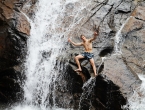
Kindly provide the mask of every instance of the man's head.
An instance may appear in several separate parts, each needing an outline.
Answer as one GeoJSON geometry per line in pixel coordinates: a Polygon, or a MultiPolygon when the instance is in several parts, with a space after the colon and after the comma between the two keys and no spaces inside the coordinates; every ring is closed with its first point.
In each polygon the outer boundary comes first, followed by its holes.
{"type": "Polygon", "coordinates": [[[81,35],[80,37],[84,42],[86,39],[87,38],[83,35],[81,35]]]}

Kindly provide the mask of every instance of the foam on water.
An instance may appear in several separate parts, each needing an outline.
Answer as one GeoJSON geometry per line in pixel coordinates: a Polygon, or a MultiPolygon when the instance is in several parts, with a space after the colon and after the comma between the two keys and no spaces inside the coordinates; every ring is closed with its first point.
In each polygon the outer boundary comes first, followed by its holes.
{"type": "MultiPolygon", "coordinates": [[[[28,105],[19,105],[15,107],[11,108],[13,109],[10,108],[5,110],[10,110],[10,109],[13,110],[42,110],[44,108],[39,108],[38,106],[28,105]]],[[[51,110],[71,110],[71,109],[57,108],[46,108],[44,109],[51,110]]]]}

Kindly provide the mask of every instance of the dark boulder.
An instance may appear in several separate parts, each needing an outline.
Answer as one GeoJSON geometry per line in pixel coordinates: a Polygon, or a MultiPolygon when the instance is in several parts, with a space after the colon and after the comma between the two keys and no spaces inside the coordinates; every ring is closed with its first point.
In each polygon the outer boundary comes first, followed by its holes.
{"type": "Polygon", "coordinates": [[[20,80],[23,78],[21,66],[22,63],[26,54],[24,50],[25,50],[26,46],[26,41],[28,37],[30,34],[30,24],[25,16],[21,11],[23,7],[26,2],[25,0],[0,0],[0,77],[0,103],[7,102],[15,102],[16,100],[20,100],[20,96],[22,95],[22,90],[20,86],[20,80]]]}

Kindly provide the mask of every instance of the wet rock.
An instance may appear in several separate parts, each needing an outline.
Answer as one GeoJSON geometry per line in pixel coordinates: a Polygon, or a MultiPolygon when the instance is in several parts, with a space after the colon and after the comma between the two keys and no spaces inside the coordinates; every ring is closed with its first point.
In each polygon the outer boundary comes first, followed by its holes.
{"type": "Polygon", "coordinates": [[[83,93],[80,100],[80,109],[85,110],[91,109],[92,110],[96,109],[105,110],[122,110],[121,106],[126,104],[126,100],[122,95],[120,89],[119,91],[119,87],[114,84],[113,83],[113,82],[106,79],[103,75],[98,75],[100,76],[95,77],[97,78],[91,79],[83,85],[83,93]]]}
{"type": "MultiPolygon", "coordinates": [[[[130,0],[124,1],[118,0],[114,1],[110,0],[97,0],[99,1],[95,1],[86,8],[88,9],[84,9],[84,11],[80,14],[79,14],[78,18],[81,18],[82,15],[84,19],[78,20],[76,20],[81,22],[76,22],[77,24],[68,35],[71,36],[72,40],[76,42],[81,42],[80,38],[78,37],[82,34],[89,38],[93,37],[93,26],[96,25],[96,27],[99,27],[99,35],[95,41],[93,43],[93,51],[95,55],[94,60],[95,58],[96,66],[98,63],[100,64],[102,60],[101,61],[100,55],[102,51],[109,47],[114,47],[114,41],[116,33],[120,28],[126,20],[130,15],[134,9],[137,4],[134,2],[130,0]]],[[[134,19],[131,19],[129,25],[132,25],[133,31],[137,28],[137,29],[142,27],[142,23],[141,21],[136,21],[137,24],[135,24],[134,19]],[[134,25],[133,23],[134,21],[134,25]],[[139,22],[139,24],[137,23],[139,22]]],[[[72,47],[72,46],[69,48],[73,50],[67,52],[70,54],[75,53],[79,53],[82,51],[83,51],[81,47],[72,47]]],[[[109,54],[110,53],[105,53],[106,55],[104,56],[108,56],[109,54]]],[[[71,4],[72,7],[73,5],[75,9],[75,7],[76,6],[71,4]]],[[[123,30],[127,31],[126,29],[123,30]]],[[[72,19],[74,18],[72,17],[71,17],[72,19]]],[[[140,2],[139,0],[138,3],[140,2]]],[[[129,32],[131,31],[130,29],[129,32]]],[[[109,50],[108,52],[110,52],[109,50]]]]}
{"type": "Polygon", "coordinates": [[[144,30],[145,22],[143,21],[144,17],[144,13],[141,13],[145,11],[144,7],[139,6],[133,11],[132,16],[134,17],[130,17],[129,21],[127,22],[122,31],[122,33],[124,37],[124,42],[122,46],[122,53],[123,57],[127,63],[128,66],[136,73],[144,73],[144,58],[145,60],[144,53],[145,47],[144,40],[145,28],[144,30]]]}
{"type": "Polygon", "coordinates": [[[6,102],[6,103],[8,102],[13,103],[13,101],[17,101],[20,100],[20,95],[19,93],[21,90],[19,86],[19,82],[18,81],[20,74],[20,72],[16,72],[13,68],[11,68],[1,71],[0,72],[0,97],[1,97],[0,101],[1,103],[4,102],[2,103],[6,102]]]}
{"type": "Polygon", "coordinates": [[[0,81],[1,85],[0,86],[0,103],[5,102],[12,102],[18,100],[20,100],[20,95],[21,97],[22,93],[19,83],[18,85],[18,80],[19,78],[22,79],[21,73],[21,69],[18,69],[23,61],[23,59],[25,55],[25,51],[23,51],[26,45],[26,40],[27,38],[30,34],[30,24],[25,16],[21,13],[21,9],[25,3],[25,1],[19,0],[0,0],[0,77],[1,75],[0,81]],[[21,95],[20,93],[21,90],[21,95]]]}
{"type": "Polygon", "coordinates": [[[55,105],[61,108],[72,108],[77,109],[79,105],[79,99],[82,92],[83,81],[80,75],[79,75],[74,71],[70,65],[65,65],[67,66],[64,66],[63,70],[66,70],[64,71],[66,72],[63,71],[63,74],[60,74],[58,75],[56,80],[55,81],[55,86],[53,82],[51,86],[52,94],[50,91],[50,94],[52,97],[49,97],[50,102],[51,101],[49,105],[51,105],[53,106],[54,102],[55,104],[55,105]],[[54,100],[53,98],[52,100],[53,96],[55,93],[54,100]]]}
{"type": "MultiPolygon", "coordinates": [[[[79,32],[84,34],[85,35],[89,38],[91,37],[93,29],[92,30],[93,25],[101,26],[100,27],[100,33],[96,41],[94,41],[93,45],[94,53],[96,58],[94,58],[95,60],[96,66],[100,64],[101,64],[102,61],[100,57],[104,57],[107,56],[107,57],[113,53],[113,49],[114,45],[113,38],[116,34],[115,34],[120,28],[123,23],[125,23],[126,19],[129,18],[128,22],[125,25],[121,32],[122,33],[122,37],[125,38],[124,43],[122,47],[122,56],[112,56],[106,59],[104,63],[104,66],[101,73],[104,75],[104,79],[101,84],[99,83],[101,82],[96,83],[99,85],[94,85],[93,81],[85,88],[83,88],[83,93],[84,97],[83,101],[81,96],[80,102],[80,106],[82,110],[87,109],[93,109],[97,108],[104,109],[111,109],[109,110],[115,109],[117,110],[122,109],[121,106],[126,104],[126,102],[125,98],[128,99],[133,93],[133,91],[140,87],[141,81],[138,77],[136,73],[139,72],[143,72],[144,70],[142,67],[144,59],[143,61],[141,57],[142,56],[144,51],[142,51],[144,46],[143,42],[144,24],[143,18],[140,14],[141,18],[134,17],[130,17],[130,15],[131,11],[135,8],[135,4],[132,1],[122,2],[117,1],[104,3],[104,0],[102,0],[98,2],[96,0],[97,7],[92,8],[93,12],[92,16],[88,19],[88,20],[81,28],[79,32]],[[110,88],[110,90],[112,86],[118,89],[108,91],[115,91],[113,92],[107,92],[110,93],[112,97],[108,98],[109,102],[107,104],[107,99],[108,95],[104,92],[105,88],[110,88]],[[103,87],[106,87],[101,89],[100,85],[104,84],[102,84],[104,80],[108,80],[109,84],[103,87]],[[96,92],[95,94],[94,95],[92,91],[90,91],[90,87],[95,88],[96,92]],[[136,47],[137,47],[141,48],[137,51],[135,51],[136,47]],[[99,13],[103,14],[101,16],[97,13],[99,13]],[[122,104],[120,104],[119,100],[120,100],[122,104]],[[104,12],[103,9],[107,11],[104,12]],[[98,17],[103,17],[100,19],[98,17]],[[103,100],[101,98],[104,96],[103,100]],[[136,37],[136,36],[140,36],[141,37],[136,37]],[[139,55],[137,56],[138,51],[139,55]],[[101,6],[98,4],[102,4],[101,6]],[[94,11],[95,9],[98,11],[94,11]]],[[[70,53],[80,53],[81,48],[76,48],[72,46],[69,48],[71,48],[70,53]]],[[[73,40],[79,42],[80,40],[73,36],[73,40]]],[[[138,16],[134,13],[133,11],[132,16],[138,16]]],[[[88,70],[89,66],[85,66],[88,70]]],[[[100,79],[95,78],[98,79],[95,81],[100,81],[100,79]]],[[[138,13],[137,10],[135,13],[138,13]]]]}
{"type": "Polygon", "coordinates": [[[140,20],[135,19],[134,17],[130,17],[128,21],[125,25],[123,29],[122,30],[122,34],[127,35],[127,34],[140,29],[143,27],[144,22],[140,20]]]}
{"type": "Polygon", "coordinates": [[[17,23],[16,24],[16,28],[18,31],[27,35],[30,35],[30,24],[27,19],[24,15],[20,13],[19,15],[18,13],[17,23]]]}
{"type": "Polygon", "coordinates": [[[0,4],[2,12],[1,15],[2,16],[6,19],[10,19],[14,18],[14,11],[11,9],[10,9],[1,3],[0,4]]]}
{"type": "MultiPolygon", "coordinates": [[[[118,110],[122,110],[121,107],[121,106],[126,104],[126,100],[121,93],[118,86],[117,86],[112,82],[111,81],[106,79],[103,75],[100,75],[95,78],[86,78],[88,79],[84,82],[81,76],[76,72],[74,70],[72,66],[72,64],[69,64],[63,67],[66,67],[62,70],[66,71],[62,73],[64,74],[59,74],[59,75],[55,81],[55,86],[53,82],[52,87],[52,92],[50,96],[51,96],[49,100],[52,106],[53,106],[53,103],[55,103],[55,105],[61,108],[71,108],[75,110],[81,109],[79,110],[97,109],[104,110],[106,109],[111,110],[113,109],[118,110]],[[55,93],[55,99],[50,99],[52,98],[55,93]]],[[[83,70],[82,73],[83,73],[88,70],[81,69],[83,70]]]]}
{"type": "Polygon", "coordinates": [[[143,20],[145,20],[145,14],[144,16],[145,10],[145,8],[142,6],[138,6],[132,13],[131,15],[138,19],[143,20]]]}
{"type": "Polygon", "coordinates": [[[22,12],[26,14],[29,18],[33,18],[35,15],[36,4],[38,0],[24,0],[26,1],[22,1],[22,7],[20,9],[22,12]]]}
{"type": "Polygon", "coordinates": [[[120,90],[122,93],[124,97],[129,98],[133,93],[135,89],[140,86],[141,82],[141,81],[138,77],[136,73],[130,68],[128,67],[124,61],[123,62],[122,56],[116,55],[112,55],[112,56],[106,59],[105,58],[104,65],[104,70],[103,74],[107,76],[105,77],[109,80],[110,80],[120,88],[120,90]]]}
{"type": "Polygon", "coordinates": [[[131,12],[131,2],[123,2],[117,7],[117,11],[120,12],[127,13],[131,12]]]}
{"type": "Polygon", "coordinates": [[[144,38],[143,38],[145,31],[144,29],[141,30],[137,32],[134,32],[130,34],[127,36],[126,37],[125,41],[122,48],[123,56],[125,59],[129,67],[133,69],[132,70],[136,72],[137,73],[144,73],[144,49],[145,49],[144,38]],[[130,42],[131,41],[133,42],[130,42]]]}

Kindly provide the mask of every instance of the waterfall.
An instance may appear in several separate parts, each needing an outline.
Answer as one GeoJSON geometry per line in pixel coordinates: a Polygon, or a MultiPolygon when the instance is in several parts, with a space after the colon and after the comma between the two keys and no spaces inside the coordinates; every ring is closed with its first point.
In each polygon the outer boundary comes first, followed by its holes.
{"type": "Polygon", "coordinates": [[[59,74],[55,71],[54,67],[56,63],[56,59],[58,56],[63,50],[63,49],[65,42],[63,36],[64,33],[58,32],[56,29],[57,27],[56,23],[57,19],[61,13],[63,1],[57,0],[57,3],[53,0],[49,1],[44,0],[40,0],[37,5],[38,8],[35,14],[36,14],[34,19],[31,23],[31,35],[29,40],[28,41],[28,55],[26,59],[25,69],[26,79],[24,87],[24,96],[25,100],[24,103],[31,105],[39,105],[41,109],[45,109],[49,103],[48,97],[48,93],[51,91],[50,86],[49,84],[53,82],[54,78],[59,74]]]}
{"type": "Polygon", "coordinates": [[[58,109],[61,110],[61,108],[57,108],[57,106],[55,106],[55,93],[50,96],[49,92],[53,93],[51,86],[51,84],[55,82],[56,78],[59,73],[60,67],[56,67],[57,59],[60,55],[64,55],[65,53],[66,46],[69,33],[74,30],[76,26],[80,26],[85,22],[88,17],[89,16],[84,17],[80,17],[80,15],[81,11],[85,9],[89,4],[89,3],[91,3],[86,0],[39,0],[36,5],[36,9],[35,16],[31,19],[29,20],[31,25],[31,33],[30,37],[27,42],[27,53],[24,71],[26,76],[23,89],[24,91],[24,99],[21,103],[16,105],[12,107],[12,110],[46,110],[50,109],[49,103],[52,103],[49,101],[49,97],[53,98],[53,107],[50,108],[56,110],[58,109]],[[74,18],[68,22],[64,20],[65,17],[68,21],[70,17],[74,18]],[[70,10],[70,12],[66,12],[66,4],[70,10]]]}

